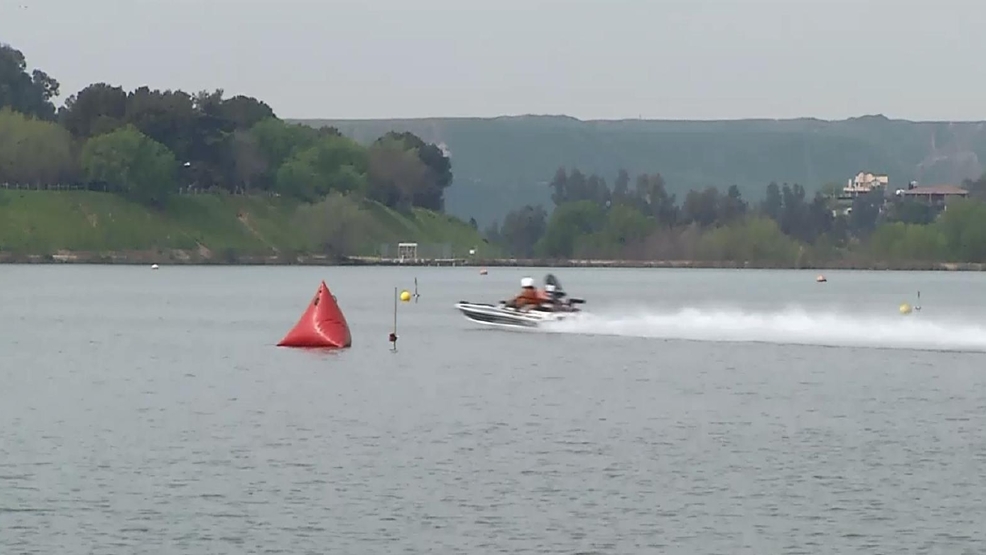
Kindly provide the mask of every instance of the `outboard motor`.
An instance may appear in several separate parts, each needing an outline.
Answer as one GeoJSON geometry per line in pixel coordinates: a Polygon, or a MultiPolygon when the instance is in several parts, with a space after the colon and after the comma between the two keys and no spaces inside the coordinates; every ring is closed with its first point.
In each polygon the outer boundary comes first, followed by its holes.
{"type": "Polygon", "coordinates": [[[559,280],[552,274],[546,274],[544,281],[545,285],[552,285],[554,289],[553,295],[556,300],[561,300],[566,294],[563,289],[559,280]]]}

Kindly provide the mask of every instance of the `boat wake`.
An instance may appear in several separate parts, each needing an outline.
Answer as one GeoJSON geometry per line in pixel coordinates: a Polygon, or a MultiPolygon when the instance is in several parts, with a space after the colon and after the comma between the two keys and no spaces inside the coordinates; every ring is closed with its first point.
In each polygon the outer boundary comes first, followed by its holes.
{"type": "Polygon", "coordinates": [[[586,313],[576,319],[541,325],[542,330],[552,333],[562,333],[705,341],[742,342],[812,345],[839,347],[844,346],[986,352],[986,327],[966,320],[941,318],[919,313],[905,316],[881,314],[874,315],[808,311],[800,306],[772,312],[756,312],[737,310],[712,310],[704,308],[683,308],[676,311],[613,315],[586,313]]]}

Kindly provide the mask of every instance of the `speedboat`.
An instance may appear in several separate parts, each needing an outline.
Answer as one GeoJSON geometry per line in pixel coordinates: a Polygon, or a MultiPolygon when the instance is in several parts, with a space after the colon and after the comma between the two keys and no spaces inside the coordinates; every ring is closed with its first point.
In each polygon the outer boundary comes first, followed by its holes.
{"type": "Polygon", "coordinates": [[[562,311],[547,310],[538,308],[523,310],[507,306],[503,301],[497,305],[461,301],[454,306],[468,319],[475,322],[490,325],[516,327],[530,327],[535,328],[545,323],[560,321],[580,313],[578,308],[562,311]]]}
{"type": "Polygon", "coordinates": [[[585,303],[582,299],[567,298],[558,281],[553,275],[549,274],[545,280],[546,286],[551,285],[554,289],[555,302],[528,309],[521,309],[510,306],[504,300],[497,304],[475,303],[462,300],[454,306],[469,320],[487,325],[517,328],[536,328],[544,324],[569,319],[582,313],[576,305],[585,303]]]}

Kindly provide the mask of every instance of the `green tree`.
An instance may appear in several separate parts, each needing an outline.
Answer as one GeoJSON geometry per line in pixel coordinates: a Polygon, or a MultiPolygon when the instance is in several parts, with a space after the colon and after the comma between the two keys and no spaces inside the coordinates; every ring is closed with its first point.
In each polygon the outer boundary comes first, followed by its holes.
{"type": "Polygon", "coordinates": [[[148,137],[132,126],[128,125],[112,132],[89,139],[82,150],[81,162],[86,178],[93,182],[104,183],[115,189],[121,190],[138,201],[159,206],[176,187],[175,174],[177,165],[173,153],[165,146],[148,137]]]}
{"type": "Polygon", "coordinates": [[[644,213],[653,218],[659,223],[670,228],[678,221],[678,210],[676,202],[676,196],[668,193],[664,179],[660,174],[655,173],[651,175],[642,174],[637,177],[635,190],[637,201],[644,213]]]}
{"type": "Polygon", "coordinates": [[[631,193],[629,188],[630,182],[630,177],[628,172],[624,169],[620,169],[614,182],[614,185],[612,193],[612,200],[614,204],[626,204],[632,201],[631,193]]]}
{"type": "Polygon", "coordinates": [[[906,224],[902,222],[894,222],[879,226],[868,239],[866,247],[868,252],[873,258],[886,261],[909,262],[939,260],[948,254],[948,241],[944,234],[935,226],[925,225],[906,224]]]}
{"type": "Polygon", "coordinates": [[[233,134],[236,129],[236,122],[226,118],[223,108],[224,101],[222,88],[211,91],[200,91],[193,96],[194,121],[188,135],[191,146],[191,154],[187,162],[191,162],[195,179],[199,186],[207,188],[214,187],[230,190],[240,188],[233,177],[235,165],[234,145],[233,134]]]}
{"type": "Polygon", "coordinates": [[[238,188],[248,191],[256,189],[264,190],[270,188],[271,183],[267,178],[270,167],[269,163],[259,146],[257,139],[247,131],[239,129],[233,133],[232,141],[233,159],[233,178],[238,188]]]}
{"type": "Polygon", "coordinates": [[[546,231],[536,250],[545,256],[560,258],[572,257],[575,253],[579,241],[602,230],[607,220],[607,216],[602,206],[592,201],[584,200],[564,204],[555,209],[548,223],[546,231]]]}
{"type": "Polygon", "coordinates": [[[507,251],[514,255],[525,258],[533,257],[535,247],[544,235],[547,225],[547,214],[543,207],[527,205],[519,209],[512,211],[506,215],[499,230],[492,229],[488,230],[488,237],[491,237],[491,242],[497,242],[493,240],[498,233],[507,251]]]}
{"type": "Polygon", "coordinates": [[[871,192],[869,193],[861,194],[853,199],[849,216],[848,225],[849,230],[852,235],[857,237],[864,238],[868,237],[875,229],[878,223],[883,199],[883,195],[878,192],[871,192]]]}
{"type": "Polygon", "coordinates": [[[60,84],[42,70],[36,69],[28,73],[26,60],[23,53],[9,45],[0,43],[0,109],[9,108],[20,113],[45,120],[53,120],[55,116],[55,109],[52,99],[58,97],[60,84]]]}
{"type": "Polygon", "coordinates": [[[278,192],[306,200],[314,200],[325,195],[330,191],[347,192],[365,188],[369,163],[367,151],[362,146],[347,138],[336,136],[329,136],[319,140],[309,147],[297,153],[281,166],[277,176],[278,192]]]}
{"type": "Polygon", "coordinates": [[[966,262],[986,262],[986,203],[970,199],[961,199],[950,203],[936,224],[941,233],[945,236],[948,243],[948,249],[953,259],[966,262]]]}
{"type": "Polygon", "coordinates": [[[806,205],[805,210],[805,218],[800,226],[800,233],[794,237],[808,244],[813,244],[820,236],[828,234],[834,230],[835,218],[829,205],[829,201],[821,192],[816,193],[811,202],[806,205]]]}
{"type": "Polygon", "coordinates": [[[570,174],[563,168],[559,168],[549,185],[552,190],[552,199],[556,206],[579,201],[589,201],[604,205],[611,202],[612,195],[604,179],[594,174],[587,176],[577,169],[573,169],[570,174]]]}
{"type": "Polygon", "coordinates": [[[701,191],[693,190],[687,193],[683,202],[681,211],[683,223],[695,223],[703,227],[709,227],[716,223],[723,211],[721,199],[718,190],[714,187],[709,187],[701,191]]]}
{"type": "Polygon", "coordinates": [[[313,166],[306,161],[295,157],[282,164],[277,171],[276,180],[276,190],[282,195],[311,202],[319,196],[320,177],[313,166]]]}
{"type": "Polygon", "coordinates": [[[887,217],[887,221],[892,222],[899,222],[907,224],[914,224],[925,225],[933,222],[937,212],[929,205],[923,202],[907,199],[899,199],[891,204],[889,213],[887,217]]]}
{"type": "Polygon", "coordinates": [[[760,208],[761,214],[775,220],[784,234],[805,243],[812,244],[819,236],[832,232],[835,224],[828,198],[820,192],[816,193],[810,202],[806,202],[806,190],[799,184],[790,185],[785,182],[781,187],[772,181],[767,187],[765,196],[760,208]]]}
{"type": "Polygon", "coordinates": [[[731,185],[728,189],[725,197],[721,198],[719,207],[718,222],[723,225],[731,223],[745,216],[748,210],[748,205],[744,200],[740,191],[737,185],[731,185]]]}
{"type": "Polygon", "coordinates": [[[599,235],[599,244],[609,247],[608,255],[623,256],[628,249],[641,245],[654,230],[655,224],[653,218],[649,218],[633,207],[623,204],[616,204],[607,212],[605,224],[599,235]]]}
{"type": "Polygon", "coordinates": [[[439,146],[427,143],[417,136],[409,132],[396,133],[392,131],[382,136],[375,142],[374,146],[382,146],[392,142],[401,145],[402,150],[413,152],[427,170],[425,177],[426,181],[416,183],[413,192],[408,200],[415,206],[436,211],[444,211],[444,192],[452,184],[453,178],[450,159],[439,146]]]}
{"type": "Polygon", "coordinates": [[[243,188],[243,184],[237,181],[237,147],[234,133],[240,124],[246,124],[265,112],[262,105],[244,97],[236,97],[230,105],[223,98],[223,90],[201,91],[193,95],[180,90],[170,91],[151,90],[145,86],[132,91],[127,98],[126,121],[151,138],[169,148],[186,168],[187,180],[198,188],[206,189],[216,187],[232,190],[243,188]]]}
{"type": "Polygon", "coordinates": [[[180,162],[202,161],[203,157],[195,152],[194,135],[198,117],[193,97],[184,91],[170,91],[151,90],[145,86],[136,89],[128,94],[126,109],[126,123],[132,125],[143,134],[168,147],[180,162]]]}
{"type": "Polygon", "coordinates": [[[800,250],[798,243],[783,233],[773,219],[764,217],[751,217],[741,222],[709,231],[699,239],[699,257],[714,260],[727,261],[744,261],[760,263],[791,264],[796,261],[800,250]]]}
{"type": "Polygon", "coordinates": [[[279,166],[296,152],[312,145],[318,138],[317,132],[313,127],[297,124],[291,124],[275,118],[267,118],[257,123],[251,127],[249,133],[256,141],[263,154],[275,168],[279,166]]]}
{"type": "Polygon", "coordinates": [[[274,111],[268,104],[253,97],[239,95],[220,101],[219,113],[222,118],[233,123],[234,129],[249,129],[258,123],[267,119],[276,118],[274,111]]]}
{"type": "Polygon", "coordinates": [[[803,241],[811,241],[814,237],[808,219],[808,207],[805,200],[806,192],[802,186],[798,184],[791,185],[784,183],[781,188],[782,208],[779,223],[782,232],[803,241]]]}
{"type": "MultiPolygon", "coordinates": [[[[249,134],[256,146],[259,154],[266,162],[267,168],[263,180],[269,188],[273,188],[277,180],[277,175],[282,165],[291,157],[315,144],[321,136],[320,131],[308,126],[297,124],[292,124],[273,118],[267,118],[257,123],[249,129],[249,134]]],[[[332,133],[325,132],[328,136],[332,133]]]]}
{"type": "Polygon", "coordinates": [[[127,113],[127,93],[120,87],[116,87],[103,83],[97,83],[88,86],[65,100],[65,104],[58,113],[60,123],[64,126],[76,137],[85,138],[110,132],[125,124],[127,113]]]}
{"type": "Polygon", "coordinates": [[[780,188],[776,182],[772,182],[767,185],[765,196],[760,208],[761,213],[779,223],[781,221],[783,208],[784,204],[780,188]]]}
{"type": "Polygon", "coordinates": [[[0,183],[27,184],[41,186],[72,182],[77,179],[77,168],[75,162],[70,134],[61,127],[53,123],[29,117],[13,111],[9,107],[0,109],[0,183]]]}
{"type": "Polygon", "coordinates": [[[548,185],[552,189],[551,198],[553,204],[557,207],[568,202],[570,198],[568,187],[568,171],[563,167],[559,167],[548,185]]]}
{"type": "Polygon", "coordinates": [[[294,224],[303,230],[308,241],[321,252],[337,258],[358,254],[375,233],[375,222],[371,214],[362,208],[358,199],[334,191],[317,203],[300,206],[294,224]]]}
{"type": "Polygon", "coordinates": [[[369,148],[367,180],[364,190],[366,196],[387,206],[404,210],[414,205],[414,199],[420,195],[427,195],[426,191],[433,186],[433,173],[421,160],[413,150],[407,150],[402,142],[393,140],[376,142],[369,148]]]}

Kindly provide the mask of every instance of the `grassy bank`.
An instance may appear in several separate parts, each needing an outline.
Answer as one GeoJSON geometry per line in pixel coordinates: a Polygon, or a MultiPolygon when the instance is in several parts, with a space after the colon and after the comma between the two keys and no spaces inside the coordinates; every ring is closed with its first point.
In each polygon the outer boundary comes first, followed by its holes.
{"type": "Polygon", "coordinates": [[[325,254],[318,239],[322,234],[309,228],[313,213],[323,219],[341,219],[339,224],[354,241],[352,265],[393,265],[394,250],[381,259],[379,245],[413,240],[422,245],[449,244],[456,265],[497,266],[664,268],[767,268],[980,271],[986,270],[986,264],[928,263],[895,263],[860,260],[835,260],[825,264],[784,265],[753,262],[679,260],[564,260],[503,258],[501,253],[483,242],[478,232],[466,223],[446,215],[417,209],[410,213],[401,213],[372,202],[358,202],[359,217],[352,217],[352,203],[339,210],[313,211],[294,201],[272,198],[218,195],[175,196],[160,210],[153,210],[114,194],[83,191],[24,191],[0,190],[0,262],[160,263],[234,264],[329,264],[342,262],[325,254]],[[480,252],[474,257],[467,256],[469,249],[479,246],[480,252]],[[298,217],[307,209],[307,218],[298,217]]]}
{"type": "MultiPolygon", "coordinates": [[[[298,219],[299,203],[290,200],[224,195],[173,196],[161,210],[153,210],[114,194],[85,191],[0,191],[0,261],[42,261],[59,260],[141,262],[150,260],[200,262],[268,261],[278,259],[285,263],[294,261],[299,255],[315,260],[320,252],[320,239],[298,219]]],[[[417,209],[410,213],[400,213],[375,203],[364,201],[359,204],[368,217],[359,219],[359,229],[351,232],[358,238],[357,255],[376,255],[380,244],[408,241],[451,244],[454,256],[464,256],[470,248],[482,245],[480,234],[466,223],[445,215],[417,209]]]]}

